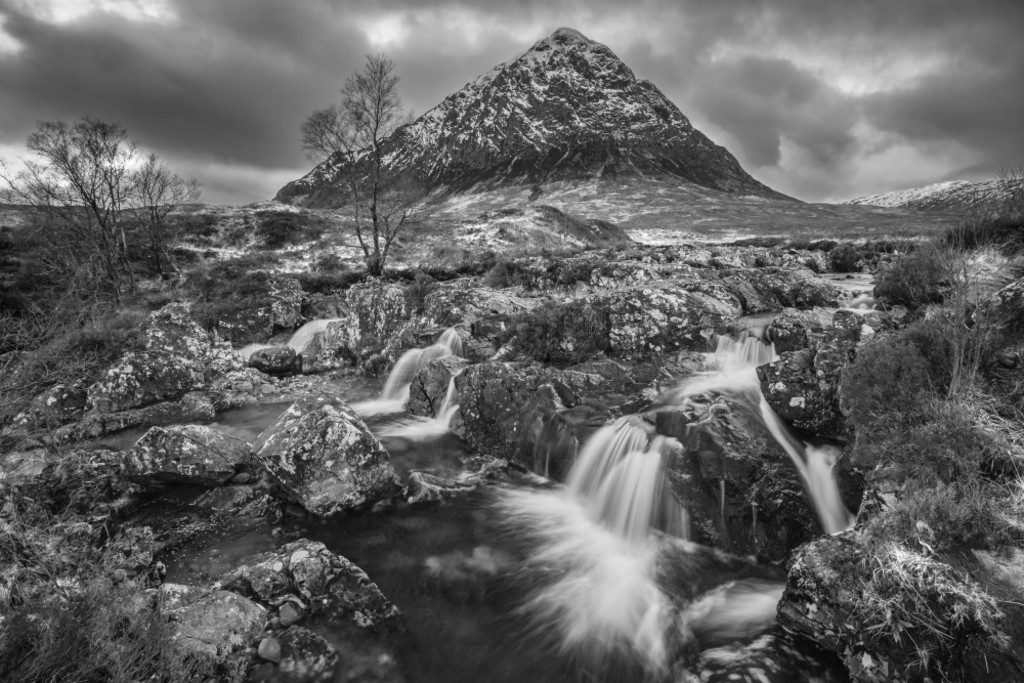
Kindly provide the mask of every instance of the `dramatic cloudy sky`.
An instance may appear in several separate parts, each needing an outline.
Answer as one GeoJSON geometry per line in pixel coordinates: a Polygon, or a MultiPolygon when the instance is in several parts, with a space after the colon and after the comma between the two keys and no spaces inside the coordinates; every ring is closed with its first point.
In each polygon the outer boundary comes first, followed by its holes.
{"type": "Polygon", "coordinates": [[[205,202],[236,203],[271,197],[280,185],[309,169],[299,149],[298,128],[307,113],[332,101],[339,85],[370,52],[386,51],[398,62],[406,104],[419,115],[489,67],[513,57],[559,26],[570,26],[611,47],[639,76],[653,80],[703,132],[732,151],[753,175],[779,190],[806,200],[834,200],[954,178],[982,178],[1024,161],[1024,0],[572,0],[483,0],[475,3],[413,0],[0,0],[0,157],[16,158],[37,120],[74,119],[86,114],[122,123],[141,144],[167,158],[178,172],[202,180],[205,202]]]}

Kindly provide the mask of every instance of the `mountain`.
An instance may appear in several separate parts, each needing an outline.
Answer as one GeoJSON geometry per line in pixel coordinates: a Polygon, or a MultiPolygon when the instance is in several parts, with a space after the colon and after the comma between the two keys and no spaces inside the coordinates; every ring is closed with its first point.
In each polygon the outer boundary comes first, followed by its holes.
{"type": "Polygon", "coordinates": [[[911,209],[929,211],[963,211],[975,207],[997,205],[1003,204],[1014,197],[1024,196],[1024,178],[1004,178],[977,182],[961,180],[941,182],[920,187],[861,197],[850,200],[845,204],[911,209]]]}
{"type": "MultiPolygon", "coordinates": [[[[537,199],[551,186],[565,187],[587,182],[638,179],[696,186],[714,191],[787,199],[751,177],[725,148],[718,146],[701,133],[653,83],[640,79],[608,48],[571,29],[560,28],[511,61],[491,69],[394,134],[383,145],[389,168],[411,172],[441,196],[492,191],[499,188],[529,188],[528,198],[537,199]]],[[[349,158],[339,153],[281,189],[275,199],[312,206],[333,206],[344,202],[334,183],[349,158]]]]}

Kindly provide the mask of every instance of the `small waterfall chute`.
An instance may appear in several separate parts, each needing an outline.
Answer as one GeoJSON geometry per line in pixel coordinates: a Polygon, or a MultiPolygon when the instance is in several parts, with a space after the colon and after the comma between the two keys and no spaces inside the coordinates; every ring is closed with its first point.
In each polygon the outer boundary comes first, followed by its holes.
{"type": "MultiPolygon", "coordinates": [[[[315,335],[324,331],[330,324],[340,321],[340,318],[329,318],[327,319],[317,319],[309,321],[296,330],[284,345],[292,348],[298,353],[302,353],[315,335]]],[[[255,351],[275,346],[269,344],[253,343],[245,346],[237,351],[247,363],[255,351]]]]}
{"type": "Polygon", "coordinates": [[[352,408],[362,415],[384,414],[402,412],[408,403],[412,380],[431,362],[440,358],[462,356],[462,341],[455,327],[446,329],[433,344],[421,349],[410,349],[401,355],[389,374],[379,398],[354,404],[352,408]]]}

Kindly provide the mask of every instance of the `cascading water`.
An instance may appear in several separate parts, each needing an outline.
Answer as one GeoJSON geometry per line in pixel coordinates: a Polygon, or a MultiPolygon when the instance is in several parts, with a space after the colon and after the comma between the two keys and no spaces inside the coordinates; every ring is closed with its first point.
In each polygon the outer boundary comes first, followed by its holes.
{"type": "Polygon", "coordinates": [[[411,384],[416,375],[432,361],[442,358],[462,355],[462,342],[457,330],[453,327],[444,331],[436,342],[424,348],[407,350],[398,360],[389,375],[379,399],[353,404],[352,408],[362,415],[394,413],[402,412],[408,402],[411,384]]]}
{"type": "Polygon", "coordinates": [[[631,661],[649,672],[664,673],[669,663],[668,633],[675,613],[671,602],[656,583],[658,546],[652,531],[654,527],[685,538],[688,531],[688,517],[669,492],[663,462],[672,440],[651,435],[638,419],[628,416],[598,430],[587,440],[569,474],[567,488],[556,491],[505,491],[496,502],[501,519],[517,534],[532,537],[533,549],[523,572],[545,577],[520,608],[540,632],[553,638],[562,652],[598,672],[609,656],[631,661]]]}
{"type": "Polygon", "coordinates": [[[767,345],[752,336],[736,340],[726,337],[719,337],[716,350],[708,359],[709,370],[685,381],[677,387],[666,392],[663,398],[671,403],[682,403],[694,396],[710,391],[739,394],[757,405],[759,414],[766,428],[794,463],[808,491],[823,529],[828,533],[843,531],[851,526],[855,518],[843,505],[832,470],[839,457],[836,448],[829,446],[817,447],[800,441],[793,436],[785,424],[762,396],[756,370],[757,366],[777,360],[773,345],[767,345]]]}
{"type": "MultiPolygon", "coordinates": [[[[294,349],[297,353],[301,353],[315,335],[323,331],[332,323],[340,321],[340,318],[331,318],[329,319],[316,319],[306,323],[293,333],[285,345],[294,349]]],[[[242,347],[238,352],[247,363],[254,352],[265,348],[269,348],[273,345],[254,343],[242,347]]]]}

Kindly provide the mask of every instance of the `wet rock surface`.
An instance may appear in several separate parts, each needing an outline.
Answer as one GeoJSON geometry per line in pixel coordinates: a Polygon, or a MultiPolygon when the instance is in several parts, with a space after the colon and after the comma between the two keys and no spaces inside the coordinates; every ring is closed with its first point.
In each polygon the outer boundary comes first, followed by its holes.
{"type": "Polygon", "coordinates": [[[257,350],[249,357],[249,365],[254,368],[269,375],[289,375],[301,371],[301,362],[299,356],[294,349],[288,346],[275,346],[257,350]]]}
{"type": "Polygon", "coordinates": [[[254,458],[267,470],[286,495],[292,498],[312,514],[323,516],[364,505],[394,495],[398,489],[398,481],[387,452],[361,419],[342,400],[322,395],[314,395],[299,400],[259,436],[253,447],[254,458]]]}

